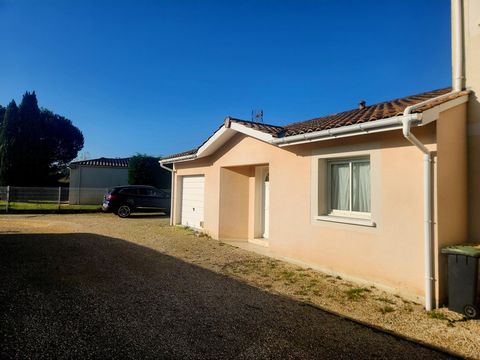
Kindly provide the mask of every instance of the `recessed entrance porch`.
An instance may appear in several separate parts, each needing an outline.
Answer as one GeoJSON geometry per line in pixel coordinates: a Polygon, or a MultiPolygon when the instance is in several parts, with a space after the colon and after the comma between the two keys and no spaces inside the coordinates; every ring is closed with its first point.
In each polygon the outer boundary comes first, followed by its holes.
{"type": "Polygon", "coordinates": [[[268,246],[269,231],[269,206],[270,180],[268,164],[227,167],[220,168],[219,239],[230,239],[250,241],[263,246],[268,246]]]}

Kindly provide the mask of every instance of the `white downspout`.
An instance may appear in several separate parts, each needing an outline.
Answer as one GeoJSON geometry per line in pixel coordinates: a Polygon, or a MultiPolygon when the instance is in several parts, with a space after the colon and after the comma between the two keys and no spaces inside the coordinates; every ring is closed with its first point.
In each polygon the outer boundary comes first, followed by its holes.
{"type": "Polygon", "coordinates": [[[463,27],[463,13],[462,0],[454,0],[455,12],[455,61],[453,91],[459,91],[463,90],[464,84],[463,54],[464,50],[463,27]]]}
{"type": "Polygon", "coordinates": [[[463,90],[463,31],[462,0],[453,0],[455,8],[455,55],[454,81],[451,92],[429,100],[407,107],[404,112],[403,129],[403,133],[404,137],[419,149],[424,155],[424,181],[423,185],[424,189],[424,249],[425,283],[425,307],[428,312],[434,308],[434,275],[432,225],[433,221],[432,216],[432,186],[431,182],[432,176],[432,166],[431,168],[432,157],[431,153],[426,146],[417,139],[411,132],[411,127],[413,120],[410,115],[415,108],[421,107],[431,102],[454,95],[463,90]]]}
{"type": "Polygon", "coordinates": [[[432,200],[431,196],[432,192],[431,181],[431,168],[432,156],[430,152],[411,132],[411,127],[412,121],[410,117],[406,117],[403,123],[403,133],[404,137],[424,153],[424,182],[423,186],[424,198],[424,242],[425,292],[425,309],[430,312],[434,306],[434,276],[432,226],[432,200]]]}
{"type": "Polygon", "coordinates": [[[166,166],[160,161],[159,162],[160,167],[170,172],[171,172],[171,192],[170,197],[171,201],[170,216],[170,220],[169,222],[172,227],[173,225],[173,218],[174,202],[174,198],[175,190],[174,186],[175,182],[175,171],[166,166]]]}

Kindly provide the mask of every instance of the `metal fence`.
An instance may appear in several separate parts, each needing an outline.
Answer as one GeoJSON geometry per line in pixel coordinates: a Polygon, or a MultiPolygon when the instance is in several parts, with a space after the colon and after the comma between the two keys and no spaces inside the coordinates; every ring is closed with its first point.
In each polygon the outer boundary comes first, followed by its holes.
{"type": "Polygon", "coordinates": [[[100,209],[103,197],[108,190],[105,188],[79,188],[57,187],[19,187],[8,186],[4,187],[0,187],[0,212],[12,212],[18,210],[26,211],[27,210],[45,210],[49,211],[66,210],[91,210],[100,209]]]}
{"type": "Polygon", "coordinates": [[[110,189],[106,188],[88,188],[70,187],[68,194],[68,201],[70,205],[88,205],[101,204],[105,193],[110,189]]]}

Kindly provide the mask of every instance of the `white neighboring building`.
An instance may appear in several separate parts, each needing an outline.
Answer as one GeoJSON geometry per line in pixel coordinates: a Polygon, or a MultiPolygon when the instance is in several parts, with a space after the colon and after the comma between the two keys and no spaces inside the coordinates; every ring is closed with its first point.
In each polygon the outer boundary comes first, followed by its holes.
{"type": "Polygon", "coordinates": [[[106,158],[102,158],[72,162],[69,167],[70,173],[69,204],[101,204],[103,196],[108,189],[116,186],[128,184],[128,166],[129,158],[106,158]]]}

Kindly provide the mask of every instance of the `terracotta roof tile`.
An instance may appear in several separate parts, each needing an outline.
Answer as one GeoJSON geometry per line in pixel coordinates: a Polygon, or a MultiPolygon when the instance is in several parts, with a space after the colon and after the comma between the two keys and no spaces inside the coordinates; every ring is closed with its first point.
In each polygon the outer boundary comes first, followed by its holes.
{"type": "MultiPolygon", "coordinates": [[[[448,93],[452,89],[448,88],[437,90],[397,99],[368,106],[362,109],[356,109],[299,122],[292,123],[284,126],[283,128],[285,131],[284,136],[288,136],[341,127],[355,124],[383,119],[395,116],[402,115],[406,107],[417,104],[426,100],[448,93]]],[[[440,100],[414,110],[413,112],[422,112],[428,109],[455,98],[461,96],[468,94],[466,91],[440,100]]]]}
{"type": "Polygon", "coordinates": [[[231,122],[239,123],[240,124],[253,129],[256,130],[275,136],[277,136],[283,132],[283,127],[281,126],[274,125],[249,121],[233,118],[229,118],[231,122]]]}
{"type": "Polygon", "coordinates": [[[79,165],[88,166],[111,167],[128,167],[129,158],[110,158],[100,157],[102,158],[95,159],[85,160],[73,162],[69,165],[77,166],[79,165]]]}

